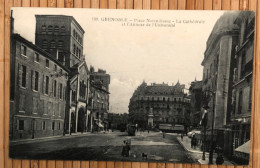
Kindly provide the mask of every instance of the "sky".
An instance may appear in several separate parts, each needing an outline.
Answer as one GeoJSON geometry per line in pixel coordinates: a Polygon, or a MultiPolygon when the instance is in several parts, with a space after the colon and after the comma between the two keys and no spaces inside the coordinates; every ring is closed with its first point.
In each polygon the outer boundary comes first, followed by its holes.
{"type": "Polygon", "coordinates": [[[83,45],[84,49],[83,51],[88,67],[94,66],[96,71],[99,68],[104,69],[111,76],[111,80],[109,88],[110,94],[110,112],[115,113],[128,113],[128,107],[130,98],[137,87],[144,81],[148,84],[155,83],[168,83],[169,85],[176,84],[177,80],[187,88],[194,79],[201,80],[203,75],[201,63],[203,59],[207,40],[213,28],[216,21],[223,13],[223,11],[195,11],[151,10],[127,10],[85,9],[29,8],[13,8],[14,26],[14,32],[19,34],[28,40],[34,43],[35,39],[35,26],[36,28],[35,14],[58,15],[66,15],[73,16],[85,31],[83,45]],[[156,22],[170,27],[156,27],[152,25],[156,22]],[[110,21],[104,21],[106,17],[111,20],[110,21]],[[140,26],[131,26],[136,23],[140,26]],[[114,17],[116,21],[111,21],[114,17]]]}

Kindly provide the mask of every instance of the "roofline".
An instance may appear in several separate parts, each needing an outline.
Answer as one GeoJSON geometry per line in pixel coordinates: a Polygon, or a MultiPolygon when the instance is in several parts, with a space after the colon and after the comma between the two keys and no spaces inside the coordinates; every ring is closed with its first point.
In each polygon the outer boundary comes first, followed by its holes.
{"type": "Polygon", "coordinates": [[[20,35],[16,33],[14,34],[12,34],[12,39],[14,39],[24,42],[24,43],[32,48],[43,55],[47,58],[51,60],[57,64],[61,67],[68,72],[70,72],[70,70],[65,66],[57,60],[52,57],[52,55],[42,49],[36,45],[26,39],[20,35]]]}
{"type": "Polygon", "coordinates": [[[84,35],[85,32],[83,28],[81,26],[73,16],[63,15],[35,15],[36,18],[40,16],[53,17],[58,17],[56,16],[71,18],[82,31],[84,35]]]}

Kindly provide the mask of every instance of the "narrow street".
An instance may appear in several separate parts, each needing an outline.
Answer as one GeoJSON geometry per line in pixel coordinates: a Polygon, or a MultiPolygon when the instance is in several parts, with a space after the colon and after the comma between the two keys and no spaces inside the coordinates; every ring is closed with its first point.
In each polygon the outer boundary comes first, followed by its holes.
{"type": "Polygon", "coordinates": [[[162,137],[162,133],[156,132],[150,132],[148,135],[148,132],[137,132],[137,136],[128,136],[126,132],[110,132],[105,134],[101,133],[91,134],[92,133],[77,136],[60,138],[58,139],[52,139],[40,141],[36,140],[32,142],[24,144],[15,144],[10,146],[10,155],[14,158],[20,158],[27,159],[25,158],[38,159],[46,159],[50,160],[54,159],[57,160],[61,159],[66,160],[110,160],[133,161],[146,161],[142,156],[142,152],[148,155],[147,161],[167,162],[193,163],[193,161],[188,154],[180,144],[177,140],[177,135],[168,135],[164,138],[162,137]],[[124,139],[131,139],[131,152],[129,157],[121,156],[122,147],[124,139]]]}

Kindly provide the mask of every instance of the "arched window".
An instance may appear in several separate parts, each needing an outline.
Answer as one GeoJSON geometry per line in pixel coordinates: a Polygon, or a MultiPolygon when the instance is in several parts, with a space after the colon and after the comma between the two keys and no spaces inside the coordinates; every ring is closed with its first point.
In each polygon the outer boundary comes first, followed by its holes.
{"type": "Polygon", "coordinates": [[[43,49],[47,49],[48,47],[48,43],[46,39],[45,38],[42,42],[42,47],[43,49]]]}
{"type": "Polygon", "coordinates": [[[54,34],[59,34],[59,26],[55,26],[54,30],[54,34]]]}
{"type": "Polygon", "coordinates": [[[48,26],[48,34],[52,34],[53,32],[53,26],[49,25],[51,26],[48,26]]]}
{"type": "Polygon", "coordinates": [[[42,34],[46,34],[46,25],[43,25],[41,28],[41,30],[42,34]]]}
{"type": "Polygon", "coordinates": [[[64,45],[62,40],[59,40],[58,43],[58,49],[61,50],[62,50],[64,45]]]}
{"type": "Polygon", "coordinates": [[[65,26],[61,26],[61,34],[63,34],[64,36],[66,29],[65,31],[65,26]]]}
{"type": "Polygon", "coordinates": [[[55,41],[53,39],[50,43],[50,48],[53,48],[51,49],[56,48],[55,43],[55,41]]]}

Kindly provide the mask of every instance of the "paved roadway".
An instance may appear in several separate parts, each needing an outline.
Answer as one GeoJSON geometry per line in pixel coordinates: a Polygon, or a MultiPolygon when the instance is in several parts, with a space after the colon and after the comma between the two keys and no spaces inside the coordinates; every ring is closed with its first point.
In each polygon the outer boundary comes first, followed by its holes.
{"type": "Polygon", "coordinates": [[[142,153],[148,154],[148,161],[159,162],[168,162],[189,163],[193,163],[193,161],[188,154],[179,143],[176,138],[177,135],[169,135],[167,134],[165,138],[162,137],[162,133],[156,132],[150,132],[148,135],[148,132],[138,132],[136,136],[129,136],[124,132],[111,132],[103,134],[101,133],[92,134],[90,133],[82,135],[69,137],[57,138],[45,140],[36,140],[29,143],[17,144],[10,145],[10,155],[12,158],[29,159],[37,159],[60,160],[100,160],[135,161],[146,161],[142,157],[142,153]],[[131,139],[131,152],[129,157],[125,157],[121,156],[122,147],[124,139],[131,139]]]}

